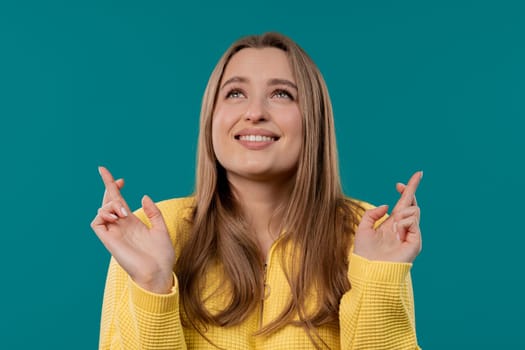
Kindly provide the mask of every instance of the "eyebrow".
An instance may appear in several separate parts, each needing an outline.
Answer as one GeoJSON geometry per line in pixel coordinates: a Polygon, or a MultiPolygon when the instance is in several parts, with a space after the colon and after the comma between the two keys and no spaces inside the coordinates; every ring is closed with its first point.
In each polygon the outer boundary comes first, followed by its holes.
{"type": "MultiPolygon", "coordinates": [[[[269,86],[278,85],[285,85],[290,87],[298,91],[296,84],[286,79],[285,79],[274,78],[269,80],[267,85],[269,86]]],[[[231,78],[224,82],[220,89],[224,89],[225,86],[232,83],[247,83],[248,79],[244,77],[235,76],[231,78]]]]}
{"type": "Polygon", "coordinates": [[[277,79],[271,79],[268,84],[269,86],[276,85],[286,85],[298,91],[296,84],[286,79],[279,79],[275,78],[277,79]]]}

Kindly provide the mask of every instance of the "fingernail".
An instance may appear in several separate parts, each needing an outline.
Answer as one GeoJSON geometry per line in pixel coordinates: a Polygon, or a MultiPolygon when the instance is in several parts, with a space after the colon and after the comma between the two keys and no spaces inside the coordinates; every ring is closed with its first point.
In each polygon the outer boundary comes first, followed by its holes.
{"type": "Polygon", "coordinates": [[[421,173],[420,178],[421,180],[423,176],[423,172],[421,169],[420,173],[421,173]]]}
{"type": "Polygon", "coordinates": [[[114,219],[119,219],[117,218],[119,217],[114,214],[110,214],[110,217],[114,219]]]}
{"type": "Polygon", "coordinates": [[[123,207],[121,207],[121,212],[126,218],[128,215],[128,214],[125,208],[123,207]]]}

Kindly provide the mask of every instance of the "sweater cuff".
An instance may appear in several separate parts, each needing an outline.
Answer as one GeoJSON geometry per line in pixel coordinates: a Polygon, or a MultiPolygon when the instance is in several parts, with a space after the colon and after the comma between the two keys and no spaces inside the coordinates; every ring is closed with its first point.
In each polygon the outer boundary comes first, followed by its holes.
{"type": "Polygon", "coordinates": [[[174,282],[174,286],[169,294],[157,294],[146,290],[141,287],[130,278],[129,279],[130,296],[133,304],[143,310],[152,313],[162,314],[175,312],[178,308],[179,300],[178,285],[178,281],[175,274],[173,274],[174,282]]]}
{"type": "Polygon", "coordinates": [[[412,265],[411,263],[394,262],[376,261],[372,261],[352,253],[350,258],[348,275],[350,282],[359,284],[369,282],[389,284],[401,284],[405,282],[410,272],[412,265]]]}

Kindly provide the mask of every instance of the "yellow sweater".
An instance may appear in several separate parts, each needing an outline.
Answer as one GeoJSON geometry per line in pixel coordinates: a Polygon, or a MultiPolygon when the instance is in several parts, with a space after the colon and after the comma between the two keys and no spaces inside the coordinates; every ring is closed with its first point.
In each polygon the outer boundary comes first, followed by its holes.
{"type": "MultiPolygon", "coordinates": [[[[343,349],[411,349],[418,349],[416,337],[412,288],[410,274],[411,263],[373,262],[351,253],[348,277],[353,287],[341,298],[339,315],[340,321],[339,328],[321,327],[318,331],[323,340],[332,350],[343,349]]],[[[217,349],[192,328],[182,327],[181,318],[185,316],[180,312],[177,279],[171,294],[163,295],[154,294],[139,288],[112,257],[109,268],[103,302],[99,349],[217,349]]],[[[254,332],[277,316],[289,300],[290,290],[280,263],[273,248],[269,251],[266,277],[267,295],[260,308],[242,324],[232,327],[209,327],[206,336],[220,348],[230,350],[314,349],[311,340],[301,327],[289,325],[269,336],[253,336],[254,332]]],[[[190,213],[192,201],[190,197],[169,200],[158,203],[168,228],[177,256],[180,251],[180,243],[189,234],[190,225],[186,219],[190,213]]],[[[206,300],[208,310],[220,309],[225,300],[219,295],[206,300]]],[[[210,271],[206,280],[220,283],[214,271],[210,271]]],[[[142,221],[149,224],[142,209],[135,213],[142,221]]],[[[209,286],[211,292],[216,286],[209,286]]],[[[365,207],[371,206],[362,202],[365,207]]]]}

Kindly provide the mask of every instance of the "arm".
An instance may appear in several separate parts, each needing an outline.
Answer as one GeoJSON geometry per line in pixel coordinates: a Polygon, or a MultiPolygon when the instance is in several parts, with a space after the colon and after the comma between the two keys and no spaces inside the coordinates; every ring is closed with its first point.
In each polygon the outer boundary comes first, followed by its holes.
{"type": "Polygon", "coordinates": [[[101,167],[100,171],[106,190],[101,207],[91,225],[95,232],[112,256],[107,278],[103,306],[99,349],[186,349],[182,327],[179,317],[177,281],[173,271],[175,253],[172,240],[162,214],[158,208],[149,197],[145,196],[142,201],[143,209],[131,214],[128,206],[120,192],[124,182],[120,180],[115,181],[107,169],[101,167]]]}
{"type": "Polygon", "coordinates": [[[419,172],[414,174],[407,185],[398,184],[397,188],[401,196],[389,217],[385,217],[388,208],[383,206],[366,210],[356,231],[353,250],[350,255],[348,277],[352,288],[341,298],[340,309],[341,348],[346,350],[355,349],[418,349],[415,327],[414,305],[410,271],[413,261],[421,249],[421,234],[419,226],[420,212],[415,196],[416,190],[423,174],[419,172]]]}
{"type": "Polygon", "coordinates": [[[136,284],[118,264],[113,257],[110,263],[107,277],[102,310],[99,349],[186,349],[183,331],[179,314],[179,302],[176,276],[174,285],[170,294],[155,294],[147,291],[136,284]]]}
{"type": "Polygon", "coordinates": [[[413,350],[418,348],[416,336],[413,297],[410,273],[411,263],[395,263],[371,261],[354,254],[350,257],[349,277],[352,289],[343,296],[340,307],[341,349],[347,350],[354,349],[408,349],[413,350]]]}

